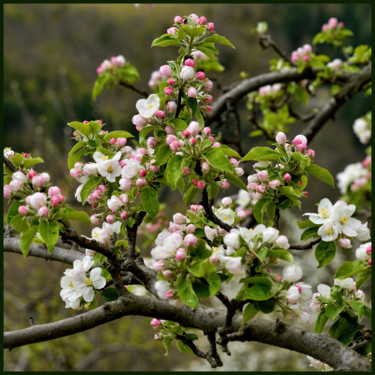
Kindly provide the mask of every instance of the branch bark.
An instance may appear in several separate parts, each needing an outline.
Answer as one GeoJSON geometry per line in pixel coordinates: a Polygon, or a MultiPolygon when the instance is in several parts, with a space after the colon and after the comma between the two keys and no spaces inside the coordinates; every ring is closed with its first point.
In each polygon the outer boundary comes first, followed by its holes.
{"type": "MultiPolygon", "coordinates": [[[[141,297],[129,294],[121,297],[116,301],[104,304],[98,308],[79,315],[56,322],[33,326],[23,329],[4,333],[4,348],[10,349],[21,346],[54,339],[81,332],[128,315],[138,315],[174,321],[185,327],[195,327],[206,333],[213,333],[223,326],[225,321],[225,311],[203,307],[193,309],[187,306],[175,307],[168,302],[146,297],[141,297]]],[[[238,315],[232,324],[233,334],[228,335],[229,341],[256,341],[288,349],[309,355],[341,370],[371,371],[371,363],[366,359],[348,347],[324,334],[312,333],[299,328],[289,326],[285,324],[280,325],[273,321],[254,318],[241,328],[242,317],[238,315]]]]}

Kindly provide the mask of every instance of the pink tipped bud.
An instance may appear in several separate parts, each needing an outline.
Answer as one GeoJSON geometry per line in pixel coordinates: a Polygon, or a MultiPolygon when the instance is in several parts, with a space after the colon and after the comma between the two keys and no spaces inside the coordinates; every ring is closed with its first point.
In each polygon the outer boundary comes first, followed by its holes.
{"type": "Polygon", "coordinates": [[[190,233],[194,233],[196,229],[196,226],[193,224],[189,224],[186,228],[187,232],[190,233]]]}
{"type": "Polygon", "coordinates": [[[139,188],[141,188],[147,184],[147,181],[145,179],[141,178],[140,178],[136,180],[136,186],[139,188]]]}
{"type": "Polygon", "coordinates": [[[213,82],[211,80],[207,80],[205,83],[205,89],[208,90],[212,90],[213,86],[213,82]]]}
{"type": "Polygon", "coordinates": [[[308,55],[303,55],[302,60],[303,58],[303,61],[307,62],[308,60],[309,62],[310,58],[308,55]]]}
{"type": "Polygon", "coordinates": [[[101,222],[100,218],[96,215],[95,214],[90,216],[90,220],[92,224],[92,225],[99,226],[101,222]]]}
{"type": "Polygon", "coordinates": [[[211,129],[208,127],[204,127],[203,132],[205,134],[208,136],[210,136],[211,132],[211,129]]]}
{"type": "Polygon", "coordinates": [[[277,189],[280,185],[280,181],[278,180],[273,180],[269,182],[268,186],[272,189],[277,189]]]}
{"type": "Polygon", "coordinates": [[[230,185],[230,183],[226,180],[225,180],[221,182],[220,185],[223,190],[225,190],[229,189],[230,185]]]}
{"type": "Polygon", "coordinates": [[[157,272],[160,272],[164,267],[164,262],[163,260],[159,260],[157,261],[152,264],[152,268],[157,272]]]}
{"type": "Polygon", "coordinates": [[[283,180],[286,182],[290,181],[291,179],[291,175],[289,173],[285,173],[283,176],[283,180]]]}
{"type": "Polygon", "coordinates": [[[180,74],[180,78],[182,78],[184,80],[190,80],[194,78],[195,74],[194,70],[191,66],[187,66],[185,65],[181,70],[180,74]]]}
{"type": "Polygon", "coordinates": [[[38,216],[43,217],[47,217],[49,212],[48,208],[45,206],[41,206],[43,207],[39,208],[38,212],[38,216]]]}
{"type": "Polygon", "coordinates": [[[127,139],[122,137],[118,137],[120,138],[117,138],[117,142],[116,142],[119,147],[124,147],[126,145],[127,141],[127,139]]]}
{"type": "Polygon", "coordinates": [[[203,162],[202,165],[202,171],[204,172],[208,172],[210,170],[210,166],[207,162],[203,162]]]}
{"type": "Polygon", "coordinates": [[[345,28],[343,27],[345,26],[343,22],[339,22],[338,26],[341,28],[345,28]]]}
{"type": "Polygon", "coordinates": [[[164,78],[168,78],[172,76],[172,71],[170,67],[168,66],[170,65],[164,65],[160,67],[159,71],[162,77],[164,78]]]}
{"type": "Polygon", "coordinates": [[[308,197],[310,195],[308,194],[310,193],[306,192],[305,191],[304,196],[308,197]]]}
{"type": "Polygon", "coordinates": [[[261,182],[264,182],[268,180],[269,176],[268,172],[265,170],[263,170],[257,173],[258,180],[261,182]]]}
{"type": "Polygon", "coordinates": [[[199,189],[203,190],[205,186],[205,183],[201,181],[200,180],[197,184],[198,189],[199,189]]]}
{"type": "Polygon", "coordinates": [[[52,206],[57,207],[60,203],[60,198],[59,200],[58,196],[54,196],[51,198],[51,202],[52,206]]]}
{"type": "Polygon", "coordinates": [[[163,276],[168,279],[172,277],[173,276],[173,272],[170,270],[166,270],[162,271],[163,276]]]}
{"type": "Polygon", "coordinates": [[[108,142],[112,145],[114,145],[116,143],[116,139],[115,138],[111,138],[108,142]]]}
{"type": "Polygon", "coordinates": [[[173,298],[173,292],[174,291],[170,290],[166,292],[165,291],[165,296],[168,300],[172,300],[173,298]]]}
{"type": "Polygon", "coordinates": [[[155,318],[153,318],[150,323],[152,327],[159,327],[160,325],[160,320],[155,318]]]}
{"type": "Polygon", "coordinates": [[[326,31],[328,29],[328,25],[327,24],[323,24],[321,29],[323,30],[321,31],[326,31]]]}
{"type": "Polygon", "coordinates": [[[169,113],[171,113],[175,111],[176,111],[177,107],[177,104],[173,101],[169,101],[167,104],[167,109],[169,113]]]}
{"type": "Polygon", "coordinates": [[[197,142],[196,138],[192,137],[189,141],[192,146],[194,146],[198,143],[197,142]]]}
{"type": "Polygon", "coordinates": [[[328,27],[331,28],[335,28],[337,26],[338,22],[337,18],[331,17],[328,21],[328,27]]]}
{"type": "Polygon", "coordinates": [[[306,143],[301,143],[297,145],[297,150],[302,153],[304,153],[305,152],[307,147],[306,143]]]}
{"type": "Polygon", "coordinates": [[[147,172],[145,169],[141,169],[140,173],[139,174],[140,177],[142,177],[146,176],[147,172]]]}
{"type": "Polygon", "coordinates": [[[53,186],[48,189],[48,196],[52,197],[56,195],[61,194],[61,190],[60,188],[56,186],[53,186]]]}
{"type": "Polygon", "coordinates": [[[122,221],[123,220],[126,220],[128,217],[128,212],[127,211],[123,211],[120,216],[121,216],[122,221]]]}
{"type": "Polygon", "coordinates": [[[198,180],[197,179],[193,179],[192,182],[194,186],[197,186],[198,180]]]}
{"type": "Polygon", "coordinates": [[[188,130],[184,130],[182,133],[182,134],[185,138],[189,138],[191,135],[191,134],[188,130]]]}
{"type": "Polygon", "coordinates": [[[207,23],[207,25],[209,29],[210,32],[214,31],[214,23],[207,23]]]}
{"type": "Polygon", "coordinates": [[[189,66],[194,68],[195,66],[195,61],[192,59],[189,58],[185,60],[184,64],[185,66],[189,66]]]}
{"type": "Polygon", "coordinates": [[[230,206],[232,203],[232,199],[229,197],[224,197],[221,202],[224,206],[230,206]]]}
{"type": "Polygon", "coordinates": [[[311,158],[314,159],[315,157],[315,151],[313,149],[309,149],[306,151],[306,154],[307,156],[311,155],[311,158]]]}
{"type": "Polygon", "coordinates": [[[204,72],[200,71],[199,70],[196,74],[196,78],[199,80],[204,80],[206,77],[204,72]]]}
{"type": "Polygon", "coordinates": [[[217,148],[219,148],[221,146],[220,142],[215,142],[212,146],[212,147],[217,148]]]}
{"type": "Polygon", "coordinates": [[[347,249],[352,248],[352,246],[351,241],[347,238],[341,238],[339,241],[340,246],[347,249]]]}
{"type": "Polygon", "coordinates": [[[198,134],[200,130],[200,126],[198,122],[197,121],[194,121],[190,122],[190,123],[187,129],[189,131],[190,131],[193,136],[194,134],[194,136],[198,134]]]}
{"type": "Polygon", "coordinates": [[[190,173],[190,168],[187,166],[183,168],[183,174],[185,175],[189,175],[190,173]]]}
{"type": "Polygon", "coordinates": [[[144,127],[147,123],[147,119],[146,119],[142,116],[138,114],[139,115],[134,115],[132,118],[132,123],[137,126],[144,127]]]}
{"type": "Polygon", "coordinates": [[[176,141],[176,139],[175,135],[171,134],[169,134],[166,139],[166,143],[169,145],[172,144],[173,141],[176,141]]]}
{"type": "Polygon", "coordinates": [[[175,16],[174,21],[174,23],[183,23],[183,18],[180,16],[175,16]]]}
{"type": "Polygon", "coordinates": [[[181,144],[177,141],[173,141],[169,146],[169,148],[173,151],[177,151],[181,146],[181,144]]]}
{"type": "Polygon", "coordinates": [[[165,95],[169,96],[173,94],[174,91],[173,88],[168,86],[169,87],[165,87],[164,90],[165,95]]]}
{"type": "Polygon", "coordinates": [[[161,119],[165,118],[166,114],[165,111],[159,110],[158,109],[155,113],[155,116],[160,119],[161,119]]]}
{"type": "Polygon", "coordinates": [[[22,204],[19,208],[18,206],[18,211],[22,216],[26,216],[28,211],[28,207],[23,205],[22,204]]]}
{"type": "Polygon", "coordinates": [[[258,193],[262,194],[264,193],[266,189],[264,185],[257,185],[255,188],[258,193]]]}
{"type": "Polygon", "coordinates": [[[203,16],[199,18],[198,23],[198,24],[205,25],[207,23],[207,19],[203,16]]]}
{"type": "Polygon", "coordinates": [[[121,194],[119,198],[120,198],[121,202],[124,204],[126,204],[130,202],[130,200],[127,194],[121,194]]]}
{"type": "Polygon", "coordinates": [[[214,254],[209,257],[209,262],[213,264],[217,264],[219,261],[219,259],[217,255],[214,254]]]}
{"type": "Polygon", "coordinates": [[[239,167],[240,164],[239,161],[238,161],[234,158],[230,158],[230,160],[231,164],[235,167],[239,167]]]}
{"type": "Polygon", "coordinates": [[[171,77],[168,81],[168,83],[170,86],[174,86],[176,82],[176,80],[172,78],[171,77]]]}
{"type": "Polygon", "coordinates": [[[114,222],[115,221],[113,216],[111,215],[107,215],[106,220],[109,224],[113,224],[114,222]]]}
{"type": "Polygon", "coordinates": [[[287,138],[285,134],[286,133],[281,132],[278,132],[276,136],[276,142],[279,144],[285,144],[287,138]]]}
{"type": "Polygon", "coordinates": [[[184,242],[186,246],[196,246],[198,242],[198,238],[195,235],[191,234],[187,234],[184,239],[184,242]]]}
{"type": "Polygon", "coordinates": [[[372,246],[371,245],[367,247],[366,252],[369,256],[372,252],[372,246]]]}
{"type": "Polygon", "coordinates": [[[197,90],[193,87],[190,87],[188,90],[187,95],[188,93],[188,97],[195,98],[196,98],[197,94],[197,90]]]}
{"type": "Polygon", "coordinates": [[[370,258],[367,263],[369,264],[367,265],[372,265],[372,260],[370,258]]]}
{"type": "Polygon", "coordinates": [[[35,176],[38,174],[32,169],[27,173],[27,176],[30,180],[35,176]]]}
{"type": "Polygon", "coordinates": [[[176,251],[175,258],[176,260],[180,262],[183,261],[186,257],[186,250],[184,248],[180,248],[176,251]]]}

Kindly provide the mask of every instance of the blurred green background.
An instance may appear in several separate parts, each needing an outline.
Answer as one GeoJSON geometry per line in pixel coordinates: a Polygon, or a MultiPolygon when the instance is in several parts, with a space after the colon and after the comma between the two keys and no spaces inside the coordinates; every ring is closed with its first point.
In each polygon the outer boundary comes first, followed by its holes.
{"type": "MultiPolygon", "coordinates": [[[[135,105],[138,95],[119,86],[112,91],[105,90],[94,103],[91,99],[91,88],[97,76],[96,69],[104,59],[121,54],[139,70],[142,79],[136,86],[146,90],[151,73],[176,55],[176,48],[150,48],[152,40],[164,33],[173,22],[174,16],[195,13],[215,23],[215,30],[226,37],[236,46],[236,50],[220,46],[219,62],[227,69],[222,73],[209,73],[208,77],[217,77],[224,87],[238,80],[241,70],[253,76],[268,71],[268,60],[275,57],[271,50],[262,51],[252,30],[259,21],[267,21],[272,38],[287,54],[303,44],[309,43],[325,22],[334,15],[355,33],[349,42],[354,46],[361,44],[371,44],[371,6],[366,4],[160,4],[135,6],[130,4],[4,4],[4,145],[18,152],[32,152],[34,156],[42,156],[46,162],[36,170],[50,172],[54,182],[63,188],[64,193],[72,197],[77,184],[68,174],[66,155],[74,143],[67,121],[101,119],[113,130],[122,129],[137,134],[130,119],[136,112],[135,105]]],[[[4,371],[166,371],[190,369],[199,369],[203,361],[189,367],[190,356],[174,350],[164,358],[162,344],[153,340],[153,331],[147,318],[129,317],[72,337],[5,352],[4,371]]],[[[59,297],[59,281],[66,266],[33,259],[26,260],[17,255],[5,254],[4,324],[6,331],[26,327],[28,318],[32,316],[37,324],[53,321],[77,314],[65,309],[59,297]]],[[[311,146],[317,151],[316,163],[329,169],[334,176],[348,164],[362,160],[365,150],[352,131],[353,121],[368,111],[370,100],[359,93],[351,102],[346,104],[318,135],[311,146]]],[[[310,370],[303,356],[273,349],[270,354],[284,359],[272,362],[272,368],[262,360],[233,362],[221,370],[290,370],[291,362],[295,370],[310,370]]],[[[324,196],[336,200],[340,193],[316,181],[304,208],[305,212],[324,196]]],[[[246,136],[252,129],[241,111],[244,139],[243,146],[246,151],[255,144],[264,143],[264,138],[250,139],[246,136]]],[[[248,344],[239,348],[243,352],[249,347],[255,357],[264,351],[265,346],[258,344],[248,344]]],[[[176,200],[173,206],[184,210],[178,195],[165,190],[162,195],[176,200]]],[[[313,105],[324,105],[330,93],[323,90],[320,96],[313,99],[313,105]]],[[[299,133],[303,128],[297,124],[291,126],[291,135],[299,133]]],[[[330,52],[323,46],[319,51],[330,55],[332,59],[341,56],[330,52]]],[[[89,235],[90,228],[79,228],[89,235]]]]}

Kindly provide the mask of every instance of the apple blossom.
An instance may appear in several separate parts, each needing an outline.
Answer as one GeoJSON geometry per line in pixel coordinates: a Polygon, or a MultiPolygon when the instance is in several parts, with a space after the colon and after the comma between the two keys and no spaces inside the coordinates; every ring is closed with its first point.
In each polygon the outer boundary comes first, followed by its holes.
{"type": "Polygon", "coordinates": [[[291,265],[286,267],[283,269],[283,280],[290,282],[294,282],[297,281],[302,278],[302,270],[299,266],[295,265],[291,265]]]}
{"type": "Polygon", "coordinates": [[[140,115],[146,119],[152,117],[159,108],[160,104],[160,99],[158,95],[156,94],[152,94],[146,99],[141,99],[137,101],[136,106],[137,109],[140,115]]]}

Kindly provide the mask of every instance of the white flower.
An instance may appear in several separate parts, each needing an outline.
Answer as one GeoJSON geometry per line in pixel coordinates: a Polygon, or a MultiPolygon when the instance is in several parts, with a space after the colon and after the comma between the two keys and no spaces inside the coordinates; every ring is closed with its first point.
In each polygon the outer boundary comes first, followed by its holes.
{"type": "Polygon", "coordinates": [[[155,288],[159,297],[163,299],[167,299],[165,295],[165,294],[170,288],[169,282],[163,280],[159,280],[155,282],[155,288]]]}
{"type": "Polygon", "coordinates": [[[332,204],[328,198],[325,198],[320,201],[318,208],[318,214],[314,213],[306,213],[302,215],[309,215],[309,220],[315,224],[322,224],[324,223],[332,217],[332,212],[333,214],[332,208],[332,204]]]}
{"type": "Polygon", "coordinates": [[[356,220],[354,224],[355,229],[357,234],[357,239],[360,241],[366,241],[370,239],[370,233],[369,229],[367,225],[367,222],[363,224],[358,220],[354,219],[356,220]]]}
{"type": "Polygon", "coordinates": [[[263,240],[268,243],[274,243],[277,239],[279,235],[279,231],[271,227],[268,227],[263,233],[263,240]]]}
{"type": "Polygon", "coordinates": [[[225,223],[231,225],[233,224],[236,216],[235,212],[232,209],[226,208],[215,209],[215,213],[218,218],[225,223]]]}
{"type": "Polygon", "coordinates": [[[95,294],[94,289],[102,289],[106,284],[105,278],[101,276],[102,269],[98,267],[90,271],[89,277],[86,277],[86,274],[80,275],[77,279],[76,283],[77,289],[81,291],[83,299],[87,302],[92,302],[95,294]]]}
{"type": "Polygon", "coordinates": [[[206,236],[208,240],[212,241],[218,236],[218,232],[217,229],[213,228],[210,227],[206,225],[204,228],[204,231],[206,236]]]}
{"type": "Polygon", "coordinates": [[[322,237],[322,241],[327,242],[334,241],[338,236],[338,230],[336,224],[333,220],[328,220],[319,228],[318,233],[318,235],[322,237]]]}
{"type": "Polygon", "coordinates": [[[237,204],[239,207],[244,208],[249,204],[251,200],[249,192],[246,191],[242,189],[240,189],[238,193],[237,204]]]}
{"type": "Polygon", "coordinates": [[[232,229],[230,233],[226,234],[224,238],[224,244],[230,247],[235,249],[239,248],[240,244],[239,235],[239,231],[235,229],[232,229]]]}
{"type": "Polygon", "coordinates": [[[327,285],[323,284],[319,284],[317,287],[318,292],[322,295],[321,296],[328,298],[330,297],[331,288],[327,285]]]}
{"type": "Polygon", "coordinates": [[[366,176],[368,172],[366,168],[364,168],[361,162],[357,162],[359,163],[355,163],[347,165],[343,171],[337,174],[338,186],[340,190],[341,194],[345,194],[347,190],[348,186],[350,186],[354,181],[364,177],[366,176]]]}
{"type": "Polygon", "coordinates": [[[356,257],[358,260],[369,261],[367,260],[371,259],[371,242],[366,242],[368,243],[361,244],[356,250],[356,257]]]}
{"type": "Polygon", "coordinates": [[[75,272],[79,272],[84,273],[88,271],[94,264],[94,263],[93,259],[89,256],[85,256],[82,260],[75,260],[73,263],[73,269],[75,272]]]}
{"type": "Polygon", "coordinates": [[[337,285],[344,289],[353,290],[357,289],[356,288],[356,284],[355,281],[351,278],[346,278],[342,280],[336,279],[334,279],[334,285],[337,285]]]}
{"type": "Polygon", "coordinates": [[[357,119],[356,119],[353,125],[353,130],[354,132],[358,137],[361,143],[364,144],[368,143],[371,137],[371,124],[364,119],[363,118],[359,118],[357,119]]]}
{"type": "Polygon", "coordinates": [[[158,260],[162,260],[166,259],[170,257],[174,254],[174,251],[166,248],[163,246],[157,246],[151,250],[151,255],[154,259],[158,260]]]}
{"type": "Polygon", "coordinates": [[[34,209],[37,210],[42,207],[46,205],[47,197],[45,193],[38,192],[33,194],[32,194],[29,199],[30,206],[34,209]]]}
{"type": "Polygon", "coordinates": [[[173,233],[171,235],[164,239],[163,246],[166,249],[173,252],[182,245],[183,239],[180,233],[176,232],[173,233]]]}
{"type": "Polygon", "coordinates": [[[220,261],[224,263],[226,269],[231,273],[236,273],[241,272],[241,264],[242,258],[240,257],[220,256],[222,257],[219,257],[220,261]]]}
{"type": "Polygon", "coordinates": [[[357,290],[355,293],[355,297],[361,301],[362,302],[364,302],[365,298],[365,293],[361,290],[357,290]]]}
{"type": "Polygon", "coordinates": [[[355,211],[356,208],[355,205],[348,205],[343,201],[339,201],[335,203],[332,209],[333,213],[333,219],[339,232],[343,233],[347,236],[351,237],[356,236],[357,233],[355,229],[358,225],[357,220],[351,217],[355,211]]]}
{"type": "Polygon", "coordinates": [[[292,282],[297,281],[302,278],[302,270],[299,266],[295,265],[291,265],[286,267],[283,269],[283,279],[286,281],[292,282]]]}
{"type": "Polygon", "coordinates": [[[18,171],[12,174],[12,179],[14,180],[18,180],[22,182],[23,183],[27,182],[28,180],[28,179],[22,171],[18,171]]]}
{"type": "Polygon", "coordinates": [[[286,250],[289,249],[290,245],[288,239],[285,235],[280,235],[275,242],[277,246],[278,246],[286,250]]]}
{"type": "Polygon", "coordinates": [[[123,204],[119,197],[112,195],[110,199],[107,200],[107,204],[109,209],[113,211],[117,211],[123,204]]]}
{"type": "Polygon", "coordinates": [[[289,303],[293,304],[297,303],[300,296],[300,294],[299,289],[295,286],[291,286],[288,290],[286,294],[286,297],[289,303]]]}
{"type": "Polygon", "coordinates": [[[158,95],[156,94],[152,94],[146,99],[141,99],[137,101],[136,106],[137,109],[140,115],[147,119],[153,116],[155,112],[159,109],[160,103],[160,99],[158,95]]]}
{"type": "Polygon", "coordinates": [[[139,161],[133,158],[128,160],[127,161],[124,167],[122,168],[121,173],[122,177],[125,178],[130,179],[138,175],[142,167],[139,161]]]}
{"type": "Polygon", "coordinates": [[[97,164],[98,171],[100,175],[104,177],[110,182],[115,182],[117,177],[121,175],[121,167],[119,163],[119,160],[121,156],[121,151],[119,151],[112,159],[108,159],[108,158],[109,157],[104,155],[99,152],[94,152],[94,157],[95,161],[96,159],[100,160],[97,164]],[[104,156],[100,156],[99,154],[103,155],[104,156]]]}

